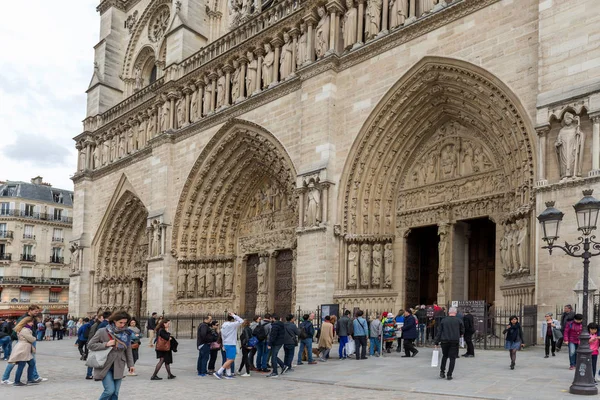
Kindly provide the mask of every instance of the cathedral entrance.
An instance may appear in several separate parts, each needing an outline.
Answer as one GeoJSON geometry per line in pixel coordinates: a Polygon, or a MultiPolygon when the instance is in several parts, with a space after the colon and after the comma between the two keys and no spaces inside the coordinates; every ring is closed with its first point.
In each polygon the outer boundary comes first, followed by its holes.
{"type": "Polygon", "coordinates": [[[257,277],[257,273],[259,262],[259,256],[255,254],[248,256],[246,264],[245,296],[244,305],[245,305],[244,310],[246,315],[250,315],[254,313],[256,308],[257,302],[258,284],[257,277]]]}
{"type": "Polygon", "coordinates": [[[406,306],[412,306],[419,304],[425,304],[430,305],[437,300],[438,282],[439,254],[438,248],[439,244],[438,230],[437,226],[428,226],[411,230],[407,240],[406,281],[406,306]]]}
{"type": "Polygon", "coordinates": [[[496,228],[494,223],[486,218],[467,221],[469,227],[470,235],[468,243],[468,300],[484,300],[488,303],[492,303],[495,299],[495,256],[496,228]]]}
{"type": "Polygon", "coordinates": [[[293,270],[293,251],[288,249],[289,250],[283,250],[278,252],[276,257],[275,276],[274,304],[273,311],[282,317],[292,312],[293,270]]]}

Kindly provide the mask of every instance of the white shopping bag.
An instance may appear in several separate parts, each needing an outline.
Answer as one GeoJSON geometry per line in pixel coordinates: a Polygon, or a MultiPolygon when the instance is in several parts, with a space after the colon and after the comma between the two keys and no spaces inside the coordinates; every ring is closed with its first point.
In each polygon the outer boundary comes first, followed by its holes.
{"type": "Polygon", "coordinates": [[[460,337],[460,341],[459,344],[461,348],[464,348],[465,346],[465,342],[464,337],[460,337]]]}
{"type": "Polygon", "coordinates": [[[351,338],[349,338],[347,343],[346,344],[346,353],[348,356],[354,354],[356,350],[356,348],[354,340],[351,338]]]}
{"type": "Polygon", "coordinates": [[[431,367],[438,367],[439,363],[439,351],[438,349],[434,349],[432,354],[431,367]]]}

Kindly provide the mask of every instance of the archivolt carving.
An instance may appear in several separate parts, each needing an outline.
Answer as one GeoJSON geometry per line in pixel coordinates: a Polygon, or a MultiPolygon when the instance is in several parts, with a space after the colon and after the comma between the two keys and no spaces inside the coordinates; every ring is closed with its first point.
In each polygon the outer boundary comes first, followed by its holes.
{"type": "MultiPolygon", "coordinates": [[[[530,206],[533,201],[531,190],[534,174],[534,165],[531,139],[533,130],[526,118],[526,113],[514,95],[496,78],[484,70],[465,62],[434,57],[426,57],[408,72],[388,93],[380,103],[362,129],[348,158],[343,181],[343,233],[358,234],[394,234],[394,214],[408,206],[406,201],[397,202],[398,191],[441,181],[448,182],[458,179],[454,184],[456,191],[473,180],[464,178],[470,174],[482,174],[479,179],[487,179],[488,193],[503,191],[498,201],[507,212],[530,206]],[[428,162],[432,170],[431,176],[427,175],[428,162]]],[[[427,201],[420,206],[425,206],[449,186],[427,187],[427,201]]],[[[437,222],[432,215],[425,215],[420,222],[437,222]]],[[[476,182],[468,191],[475,192],[476,182]]]]}

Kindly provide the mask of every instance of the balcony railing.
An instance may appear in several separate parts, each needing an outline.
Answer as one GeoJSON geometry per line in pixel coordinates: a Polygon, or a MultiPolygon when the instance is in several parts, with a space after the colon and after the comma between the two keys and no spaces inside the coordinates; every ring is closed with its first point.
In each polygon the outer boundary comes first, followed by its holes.
{"type": "Polygon", "coordinates": [[[12,259],[12,254],[10,253],[2,253],[4,254],[0,254],[0,261],[11,261],[12,259]]]}
{"type": "Polygon", "coordinates": [[[47,213],[31,212],[22,210],[12,209],[7,210],[0,210],[0,217],[16,217],[49,221],[53,221],[63,223],[72,224],[72,218],[60,215],[53,214],[47,213]]]}
{"type": "Polygon", "coordinates": [[[64,257],[51,256],[50,259],[50,263],[61,264],[65,263],[64,262],[64,257]]]}
{"type": "Polygon", "coordinates": [[[59,301],[59,299],[49,299],[49,303],[58,303],[59,301]]]}
{"type": "Polygon", "coordinates": [[[53,237],[52,240],[52,242],[64,242],[64,238],[60,237],[53,237]]]}
{"type": "Polygon", "coordinates": [[[0,231],[0,239],[13,239],[13,231],[0,231]]]}
{"type": "Polygon", "coordinates": [[[29,285],[33,284],[38,285],[45,285],[64,286],[69,285],[69,278],[50,278],[34,277],[12,276],[5,276],[0,278],[0,284],[22,284],[29,285]]]}
{"type": "Polygon", "coordinates": [[[32,234],[23,234],[23,239],[28,239],[35,240],[36,238],[36,236],[32,234]]]}
{"type": "Polygon", "coordinates": [[[25,254],[21,254],[20,260],[23,261],[30,262],[34,262],[36,261],[36,257],[35,255],[25,254]]]}

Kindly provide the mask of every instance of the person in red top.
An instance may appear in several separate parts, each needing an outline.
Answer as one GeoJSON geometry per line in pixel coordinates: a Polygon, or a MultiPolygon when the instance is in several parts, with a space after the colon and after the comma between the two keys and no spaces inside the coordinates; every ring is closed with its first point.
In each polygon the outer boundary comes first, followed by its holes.
{"type": "Polygon", "coordinates": [[[590,336],[589,342],[590,348],[592,352],[592,367],[594,379],[595,383],[596,381],[595,377],[597,369],[597,360],[599,351],[600,343],[597,335],[598,331],[598,324],[594,323],[588,324],[588,329],[590,336]]]}
{"type": "Polygon", "coordinates": [[[576,314],[573,321],[569,321],[566,325],[564,335],[564,343],[568,344],[570,365],[570,370],[575,369],[576,363],[576,355],[577,349],[580,343],[580,335],[582,331],[583,327],[582,322],[583,318],[583,314],[576,314]]]}

